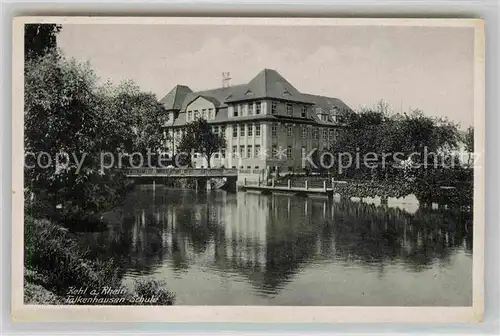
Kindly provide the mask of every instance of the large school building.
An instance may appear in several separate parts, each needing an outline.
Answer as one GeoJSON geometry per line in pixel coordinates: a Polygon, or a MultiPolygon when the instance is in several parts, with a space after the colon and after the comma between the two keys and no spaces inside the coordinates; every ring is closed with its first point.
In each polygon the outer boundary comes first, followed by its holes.
{"type": "MultiPolygon", "coordinates": [[[[351,109],[338,98],[309,94],[300,92],[275,70],[264,69],[246,84],[227,86],[214,89],[194,92],[187,86],[177,84],[161,101],[169,112],[168,121],[163,125],[165,133],[170,135],[167,144],[167,153],[171,155],[177,152],[177,148],[187,123],[191,122],[198,118],[205,118],[212,127],[213,132],[225,135],[227,146],[211,158],[211,167],[237,168],[246,170],[273,171],[278,167],[280,171],[303,171],[303,156],[315,148],[321,149],[327,148],[336,141],[343,126],[341,116],[351,109]]],[[[207,167],[207,163],[203,156],[195,154],[193,161],[197,167],[207,167]]]]}

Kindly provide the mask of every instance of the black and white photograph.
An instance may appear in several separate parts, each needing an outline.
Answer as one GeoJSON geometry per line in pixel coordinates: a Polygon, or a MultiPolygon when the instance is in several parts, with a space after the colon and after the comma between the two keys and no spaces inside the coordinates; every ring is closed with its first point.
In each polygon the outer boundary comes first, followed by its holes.
{"type": "Polygon", "coordinates": [[[143,20],[40,17],[18,20],[20,36],[18,107],[20,149],[13,170],[22,182],[15,196],[19,198],[19,277],[21,306],[39,310],[49,306],[109,306],[156,307],[166,314],[180,306],[202,306],[208,312],[224,305],[227,312],[245,307],[273,307],[462,308],[461,319],[480,320],[482,312],[484,209],[484,35],[482,20],[364,20],[292,19],[224,18],[172,18],[143,20]]]}

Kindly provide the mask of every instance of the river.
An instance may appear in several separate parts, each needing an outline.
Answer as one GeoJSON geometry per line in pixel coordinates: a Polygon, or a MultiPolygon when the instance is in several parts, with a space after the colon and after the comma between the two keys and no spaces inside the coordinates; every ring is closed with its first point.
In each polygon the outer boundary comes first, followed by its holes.
{"type": "Polygon", "coordinates": [[[284,195],[264,195],[241,192],[233,193],[214,191],[202,194],[189,190],[175,190],[157,187],[154,192],[150,186],[138,186],[119,208],[104,215],[110,227],[106,232],[85,234],[82,239],[91,252],[103,258],[113,258],[123,269],[124,283],[129,284],[138,277],[153,277],[165,281],[169,290],[176,293],[176,305],[323,305],[376,306],[470,306],[472,301],[472,217],[470,213],[451,209],[420,208],[414,202],[390,201],[388,205],[370,204],[362,202],[306,198],[284,195]]]}

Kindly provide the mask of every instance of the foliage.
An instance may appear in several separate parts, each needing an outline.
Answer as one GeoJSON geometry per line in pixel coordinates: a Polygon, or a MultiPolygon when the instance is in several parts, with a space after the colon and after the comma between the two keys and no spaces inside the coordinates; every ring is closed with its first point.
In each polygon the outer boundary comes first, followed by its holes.
{"type": "Polygon", "coordinates": [[[56,40],[57,34],[61,29],[61,25],[51,24],[26,24],[25,27],[24,43],[25,51],[25,61],[39,58],[50,52],[56,48],[56,40]]]}
{"type": "Polygon", "coordinates": [[[359,156],[360,160],[360,165],[353,164],[343,172],[345,177],[352,177],[371,178],[375,175],[379,177],[397,176],[401,173],[397,168],[397,164],[408,158],[410,154],[417,153],[411,157],[414,163],[428,163],[436,157],[442,158],[458,146],[460,136],[456,125],[444,118],[433,118],[424,116],[421,111],[415,110],[410,114],[398,115],[389,115],[385,112],[365,110],[363,112],[347,114],[347,129],[330,150],[334,153],[349,153],[353,159],[359,156]],[[374,164],[375,168],[368,167],[363,164],[363,158],[369,153],[373,153],[375,160],[369,162],[374,164]],[[425,153],[434,153],[435,156],[426,156],[425,153]],[[382,159],[384,153],[389,155],[382,159]],[[402,153],[396,157],[394,153],[402,153]]]}
{"type": "Polygon", "coordinates": [[[25,185],[27,190],[35,196],[35,203],[44,202],[43,207],[46,211],[44,217],[60,220],[79,218],[85,215],[92,215],[104,210],[117,201],[125,190],[126,184],[124,177],[120,170],[112,169],[104,171],[101,166],[101,153],[111,153],[115,159],[119,153],[130,153],[136,151],[144,154],[148,148],[159,152],[163,136],[157,123],[165,118],[164,108],[152,94],[140,92],[137,87],[130,83],[125,83],[115,88],[108,84],[104,86],[97,86],[97,77],[87,64],[82,64],[66,59],[56,52],[52,52],[35,60],[26,61],[25,90],[25,153],[33,153],[27,157],[27,164],[33,168],[25,168],[25,185]],[[40,153],[46,153],[51,159],[50,165],[46,166],[47,157],[41,157],[40,153]],[[56,157],[64,164],[56,165],[56,157]],[[62,211],[55,210],[58,205],[62,205],[62,211]],[[39,162],[35,162],[37,157],[43,158],[39,162]],[[78,162],[82,163],[80,168],[78,162]]]}
{"type": "Polygon", "coordinates": [[[179,150],[182,152],[191,153],[191,151],[202,154],[206,158],[208,167],[210,169],[210,160],[215,153],[226,146],[226,141],[223,135],[220,135],[213,133],[211,127],[205,119],[200,118],[186,125],[185,133],[182,137],[179,146],[179,150]]]}
{"type": "Polygon", "coordinates": [[[43,286],[34,284],[29,282],[25,280],[24,283],[24,302],[27,304],[48,304],[53,305],[62,304],[63,300],[58,296],[44,288],[43,286]]]}
{"type": "Polygon", "coordinates": [[[160,281],[153,279],[139,279],[135,281],[134,287],[136,295],[141,296],[145,298],[152,297],[157,297],[158,299],[156,303],[158,305],[172,305],[175,301],[175,295],[164,288],[166,285],[164,281],[160,281]]]}
{"type": "MultiPolygon", "coordinates": [[[[68,295],[70,287],[95,289],[99,290],[103,288],[121,288],[122,273],[112,259],[104,260],[93,259],[78,247],[75,236],[62,227],[47,220],[37,220],[27,216],[25,226],[25,255],[24,259],[25,273],[24,290],[26,303],[53,304],[65,303],[64,298],[68,295]]],[[[132,301],[137,304],[173,305],[176,296],[165,289],[163,281],[149,280],[136,280],[133,292],[128,292],[122,295],[129,300],[122,304],[131,303],[133,298],[141,297],[148,298],[154,296],[158,299],[154,303],[132,301]]]]}
{"type": "MultiPolygon", "coordinates": [[[[155,95],[151,93],[141,92],[139,87],[131,81],[126,81],[115,87],[109,83],[99,88],[97,95],[98,95],[102,104],[101,109],[103,112],[104,121],[108,128],[104,129],[108,132],[107,138],[116,143],[109,143],[109,147],[120,145],[114,150],[125,153],[141,153],[144,159],[149,151],[155,154],[162,151],[165,138],[162,129],[161,125],[167,121],[167,113],[165,108],[157,99],[155,95]],[[121,140],[116,144],[117,138],[121,140]]],[[[140,159],[138,155],[135,159],[134,164],[137,164],[140,159]]]]}
{"type": "Polygon", "coordinates": [[[474,147],[474,129],[471,125],[465,132],[463,135],[463,140],[465,147],[466,152],[468,153],[467,166],[471,167],[473,159],[474,147]]]}
{"type": "Polygon", "coordinates": [[[79,250],[72,235],[65,229],[58,225],[46,220],[39,220],[28,217],[25,223],[25,255],[24,260],[25,268],[35,273],[27,274],[28,281],[41,286],[58,295],[64,296],[71,286],[100,288],[104,286],[117,286],[120,282],[118,273],[112,261],[88,260],[79,250]]]}

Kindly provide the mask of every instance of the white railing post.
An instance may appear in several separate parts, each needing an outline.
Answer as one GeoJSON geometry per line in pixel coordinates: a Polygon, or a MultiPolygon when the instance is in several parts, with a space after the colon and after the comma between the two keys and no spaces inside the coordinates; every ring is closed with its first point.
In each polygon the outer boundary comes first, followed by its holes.
{"type": "Polygon", "coordinates": [[[244,186],[246,186],[247,182],[246,184],[247,180],[246,177],[245,179],[244,177],[244,186]]]}
{"type": "Polygon", "coordinates": [[[275,185],[275,180],[273,177],[272,182],[272,186],[274,189],[275,185]]]}
{"type": "Polygon", "coordinates": [[[308,190],[308,180],[305,180],[305,189],[308,190]]]}
{"type": "Polygon", "coordinates": [[[326,184],[326,180],[324,180],[323,183],[323,188],[326,193],[327,188],[326,184]]]}
{"type": "Polygon", "coordinates": [[[291,181],[292,180],[288,179],[288,189],[291,189],[291,181]]]}

